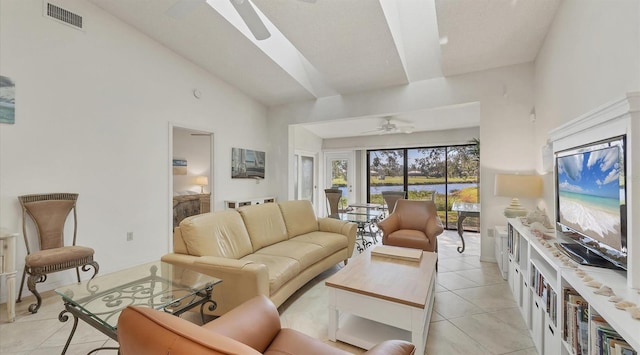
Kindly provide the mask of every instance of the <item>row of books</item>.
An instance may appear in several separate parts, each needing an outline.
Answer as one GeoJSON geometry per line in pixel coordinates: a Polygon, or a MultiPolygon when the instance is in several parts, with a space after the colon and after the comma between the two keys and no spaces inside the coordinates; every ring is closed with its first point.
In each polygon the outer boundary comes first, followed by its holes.
{"type": "Polygon", "coordinates": [[[575,355],[587,355],[591,354],[600,355],[637,355],[637,353],[602,317],[596,314],[589,315],[589,304],[576,291],[571,288],[567,287],[563,289],[564,316],[563,331],[563,338],[569,346],[575,355]],[[589,345],[592,349],[589,353],[589,345]]]}
{"type": "Polygon", "coordinates": [[[589,333],[588,334],[589,318],[589,306],[585,299],[578,294],[573,288],[563,288],[564,313],[563,338],[572,350],[575,355],[588,355],[589,333]]]}
{"type": "Polygon", "coordinates": [[[637,355],[637,352],[626,342],[620,336],[616,331],[612,329],[606,321],[600,315],[592,315],[591,320],[591,345],[593,354],[604,355],[637,355]]]}
{"type": "Polygon", "coordinates": [[[543,274],[532,264],[531,284],[537,296],[541,298],[546,304],[546,312],[555,327],[557,324],[557,294],[555,291],[546,280],[543,274]]]}

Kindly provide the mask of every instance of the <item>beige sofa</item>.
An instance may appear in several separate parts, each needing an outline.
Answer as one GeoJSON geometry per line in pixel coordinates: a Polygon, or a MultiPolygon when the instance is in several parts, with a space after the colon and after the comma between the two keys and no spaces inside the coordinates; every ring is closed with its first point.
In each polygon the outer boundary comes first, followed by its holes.
{"type": "Polygon", "coordinates": [[[227,210],[193,216],[184,219],[174,231],[174,252],[161,257],[163,261],[182,266],[222,279],[222,283],[214,287],[213,298],[218,304],[217,309],[211,313],[215,315],[223,314],[257,295],[266,295],[278,307],[297,290],[320,273],[351,256],[355,245],[356,224],[330,218],[317,218],[309,201],[300,200],[241,207],[237,210],[227,210]]]}

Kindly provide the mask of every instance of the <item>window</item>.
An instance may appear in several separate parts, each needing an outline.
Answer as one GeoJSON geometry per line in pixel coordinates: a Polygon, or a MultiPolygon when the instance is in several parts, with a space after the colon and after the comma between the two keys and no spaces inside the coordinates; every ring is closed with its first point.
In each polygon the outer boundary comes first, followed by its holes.
{"type": "MultiPolygon", "coordinates": [[[[383,150],[367,150],[368,180],[368,190],[367,201],[371,203],[383,203],[381,192],[392,190],[408,191],[408,199],[419,200],[431,199],[433,194],[439,216],[447,229],[456,229],[457,213],[451,211],[452,204],[457,201],[475,203],[479,202],[479,155],[476,144],[469,145],[383,150]]],[[[465,229],[479,232],[479,220],[475,218],[466,218],[465,223],[465,229]]]]}

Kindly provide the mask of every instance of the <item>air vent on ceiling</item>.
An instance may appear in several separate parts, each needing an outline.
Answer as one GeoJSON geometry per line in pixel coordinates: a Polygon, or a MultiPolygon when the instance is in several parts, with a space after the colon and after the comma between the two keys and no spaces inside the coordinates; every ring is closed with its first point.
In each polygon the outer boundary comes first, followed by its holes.
{"type": "Polygon", "coordinates": [[[79,15],[67,10],[50,3],[45,2],[45,15],[49,17],[71,26],[82,31],[83,27],[83,18],[79,15]]]}

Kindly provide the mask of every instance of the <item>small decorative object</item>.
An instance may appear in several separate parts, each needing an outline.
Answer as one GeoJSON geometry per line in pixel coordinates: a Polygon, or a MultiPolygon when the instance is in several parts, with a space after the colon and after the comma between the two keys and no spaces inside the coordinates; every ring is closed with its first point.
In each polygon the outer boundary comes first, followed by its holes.
{"type": "Polygon", "coordinates": [[[626,309],[631,315],[633,319],[640,320],[640,307],[630,307],[626,309]]]}
{"type": "Polygon", "coordinates": [[[593,280],[588,282],[585,284],[589,287],[595,288],[599,288],[603,285],[600,282],[593,280]]]}
{"type": "Polygon", "coordinates": [[[621,297],[617,296],[613,295],[615,296],[611,296],[608,300],[610,302],[612,302],[617,303],[622,301],[623,299],[621,297]]]}
{"type": "Polygon", "coordinates": [[[593,278],[587,275],[586,274],[583,278],[583,282],[589,282],[593,280],[593,278]]]}
{"type": "Polygon", "coordinates": [[[525,219],[526,224],[531,225],[532,230],[534,227],[534,223],[538,223],[542,225],[543,229],[536,225],[536,228],[541,230],[541,231],[545,232],[553,227],[545,211],[537,206],[534,210],[528,213],[525,219]]]}
{"type": "Polygon", "coordinates": [[[613,291],[610,287],[603,285],[603,286],[599,288],[600,289],[594,291],[595,294],[606,296],[611,296],[615,295],[613,291]]]}
{"type": "Polygon", "coordinates": [[[173,174],[176,175],[187,175],[187,159],[175,158],[173,160],[173,174]]]}
{"type": "Polygon", "coordinates": [[[9,124],[15,124],[15,83],[9,78],[4,76],[0,76],[0,123],[9,124]]]}
{"type": "Polygon", "coordinates": [[[636,304],[632,302],[626,301],[623,301],[616,303],[615,306],[617,309],[626,310],[627,308],[636,307],[636,304]]]}

